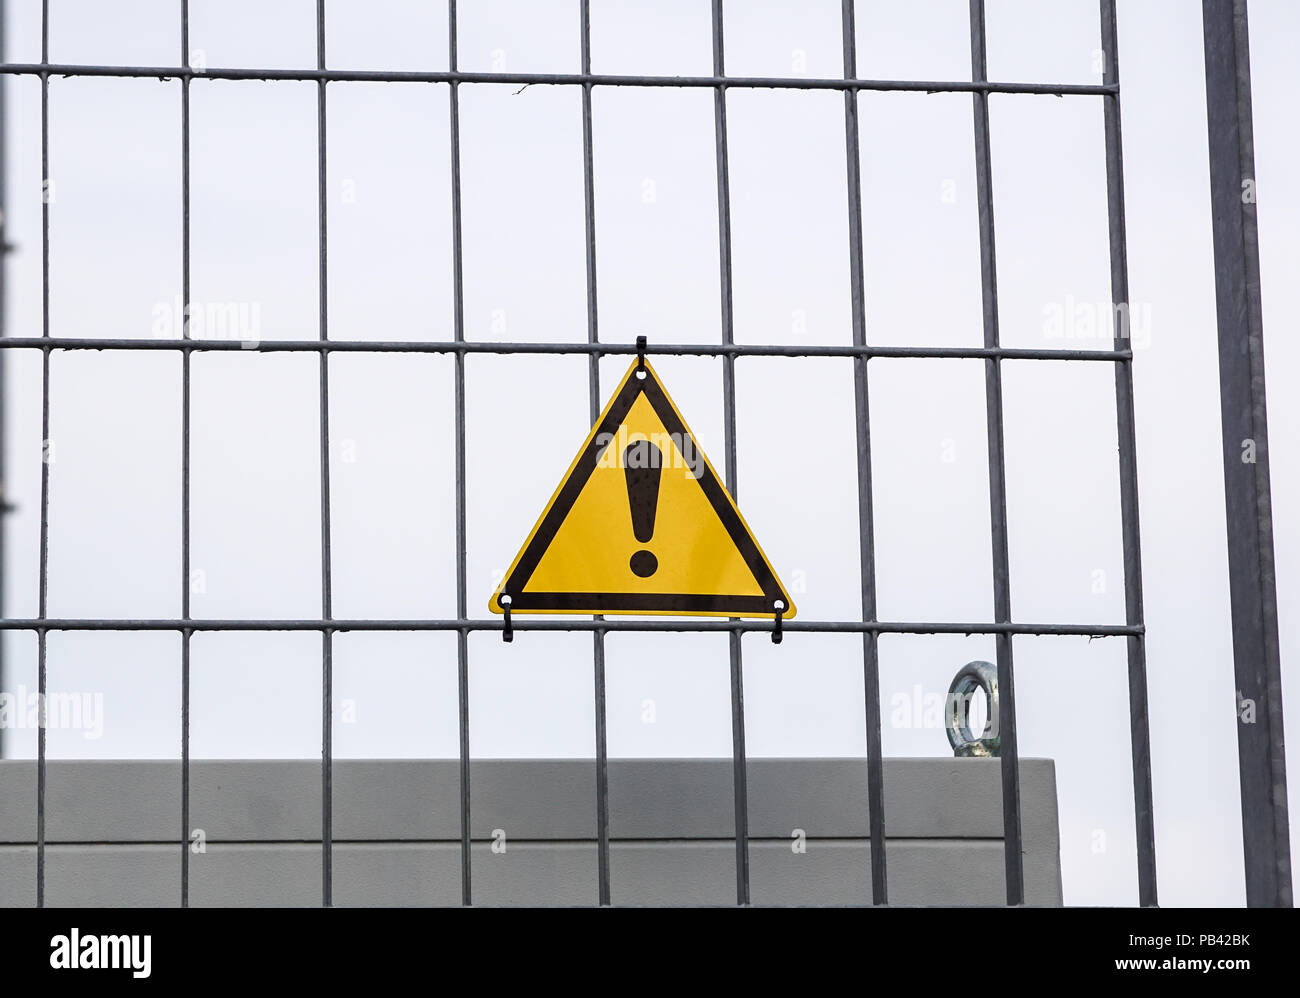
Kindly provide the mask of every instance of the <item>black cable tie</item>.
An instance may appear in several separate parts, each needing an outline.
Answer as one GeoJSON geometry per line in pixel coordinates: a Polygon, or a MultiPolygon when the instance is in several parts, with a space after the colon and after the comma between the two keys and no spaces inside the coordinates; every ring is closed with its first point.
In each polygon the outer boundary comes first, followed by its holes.
{"type": "Polygon", "coordinates": [[[783,637],[783,629],[782,624],[785,605],[783,601],[777,600],[775,603],[775,613],[774,628],[772,634],[772,644],[778,644],[782,643],[783,637]]]}
{"type": "Polygon", "coordinates": [[[637,368],[639,374],[645,372],[645,355],[647,347],[647,337],[643,335],[637,337],[636,341],[637,353],[637,368]]]}
{"type": "Polygon", "coordinates": [[[504,615],[503,642],[508,643],[513,643],[514,633],[511,616],[511,597],[503,593],[498,600],[499,604],[503,609],[504,615]]]}

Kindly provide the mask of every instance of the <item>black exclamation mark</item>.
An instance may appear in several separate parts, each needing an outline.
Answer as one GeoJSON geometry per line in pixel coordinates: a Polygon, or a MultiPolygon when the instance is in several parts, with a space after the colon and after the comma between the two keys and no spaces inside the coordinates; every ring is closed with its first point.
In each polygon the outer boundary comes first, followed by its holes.
{"type": "MultiPolygon", "coordinates": [[[[623,459],[633,530],[637,541],[645,545],[653,537],[662,468],[660,450],[648,440],[642,439],[631,444],[624,450],[623,459]]],[[[643,549],[635,552],[630,559],[630,570],[639,577],[648,578],[657,571],[658,563],[654,553],[643,549]]]]}

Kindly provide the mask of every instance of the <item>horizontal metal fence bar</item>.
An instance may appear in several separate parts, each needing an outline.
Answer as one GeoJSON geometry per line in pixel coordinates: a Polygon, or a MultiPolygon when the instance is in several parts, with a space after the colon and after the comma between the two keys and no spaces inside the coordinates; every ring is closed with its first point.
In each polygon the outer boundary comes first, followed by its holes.
{"type": "MultiPolygon", "coordinates": [[[[225,631],[462,631],[502,631],[503,620],[463,618],[429,619],[185,619],[27,618],[23,619],[0,619],[0,631],[225,631]]],[[[1124,637],[1146,633],[1143,625],[964,622],[834,621],[793,621],[783,621],[783,631],[817,633],[981,634],[1006,634],[1047,636],[1124,637]]],[[[526,620],[517,615],[512,620],[513,631],[562,631],[751,632],[768,633],[773,628],[770,620],[676,620],[620,619],[526,620]]]]}
{"type": "Polygon", "coordinates": [[[710,89],[720,87],[732,88],[943,93],[997,93],[1066,96],[1102,96],[1117,92],[1117,87],[1105,85],[1017,82],[886,80],[768,77],[682,76],[572,73],[522,73],[446,71],[391,71],[331,69],[209,68],[202,70],[184,67],[22,63],[0,64],[0,74],[19,76],[150,78],[162,80],[191,79],[322,82],[440,83],[653,87],[710,89]]]}
{"type": "MultiPolygon", "coordinates": [[[[260,340],[247,342],[229,339],[48,337],[0,337],[0,349],[32,349],[169,351],[304,352],[493,354],[608,355],[634,355],[638,351],[634,343],[551,342],[522,343],[471,341],[260,340]]],[[[966,347],[858,345],[688,344],[652,344],[646,355],[691,356],[860,357],[936,359],[969,359],[1123,361],[1132,359],[1132,351],[1109,349],[1047,349],[974,346],[966,347]]]]}

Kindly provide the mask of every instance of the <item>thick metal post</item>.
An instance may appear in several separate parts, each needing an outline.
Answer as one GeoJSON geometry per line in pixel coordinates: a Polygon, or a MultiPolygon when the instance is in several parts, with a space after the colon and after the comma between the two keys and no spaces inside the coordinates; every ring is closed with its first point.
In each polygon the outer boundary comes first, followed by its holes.
{"type": "Polygon", "coordinates": [[[1226,510],[1247,905],[1252,906],[1292,906],[1279,647],[1271,511],[1253,149],[1253,137],[1246,0],[1203,0],[1204,38],[1226,510]]]}

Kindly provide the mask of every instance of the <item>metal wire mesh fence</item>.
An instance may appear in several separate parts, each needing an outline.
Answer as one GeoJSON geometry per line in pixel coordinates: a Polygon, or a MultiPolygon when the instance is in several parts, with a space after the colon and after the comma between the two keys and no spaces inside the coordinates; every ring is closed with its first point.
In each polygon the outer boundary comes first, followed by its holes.
{"type": "MultiPolygon", "coordinates": [[[[712,75],[696,77],[592,74],[589,0],[581,1],[581,71],[577,73],[461,72],[457,67],[457,1],[449,0],[449,70],[434,72],[331,70],[326,62],[326,0],[316,0],[316,68],[299,70],[191,68],[188,2],[181,0],[180,64],[154,67],[50,64],[48,0],[43,0],[40,64],[5,64],[2,73],[40,78],[42,175],[48,177],[50,77],[158,77],[180,81],[183,301],[190,303],[190,90],[218,80],[308,81],[316,83],[319,295],[318,340],[261,340],[256,351],[314,353],[319,360],[320,518],[320,615],[310,619],[207,619],[190,616],[191,360],[196,351],[245,350],[240,341],[191,337],[188,319],[179,339],[93,339],[62,336],[50,326],[48,202],[42,209],[42,326],[40,336],[9,336],[0,352],[24,348],[42,353],[42,439],[50,433],[50,357],[55,350],[179,351],[182,361],[181,614],[178,619],[60,619],[47,616],[50,467],[41,472],[39,599],[36,619],[3,619],[0,627],[37,634],[39,693],[47,692],[46,639],[53,630],[171,631],[181,636],[181,724],[180,904],[189,904],[191,638],[198,632],[288,630],[320,634],[322,905],[332,904],[333,832],[333,644],[342,631],[448,631],[457,634],[462,901],[472,904],[469,663],[470,632],[501,630],[501,620],[469,615],[466,573],[466,354],[561,354],[588,360],[591,418],[601,411],[600,358],[636,352],[635,344],[602,342],[599,332],[591,93],[598,87],[710,89],[713,97],[722,337],[715,345],[650,343],[651,353],[721,358],[725,482],[734,495],[737,481],[735,359],[743,356],[835,357],[853,365],[861,586],[861,619],[789,621],[788,631],[861,633],[867,741],[865,792],[870,816],[871,903],[888,903],[878,639],[882,633],[994,635],[1000,698],[1001,776],[1007,904],[1025,901],[1012,638],[1017,635],[1081,635],[1121,639],[1126,643],[1139,902],[1157,903],[1138,509],[1132,354],[1126,330],[1117,326],[1111,349],[1017,349],[1001,345],[989,117],[989,94],[1047,94],[1104,104],[1106,174],[1111,295],[1118,312],[1129,302],[1115,1],[1099,0],[1104,75],[1101,84],[999,83],[988,80],[984,1],[969,0],[970,79],[944,82],[858,79],[853,0],[842,0],[842,78],[727,77],[723,0],[712,0],[712,75]],[[454,358],[456,617],[448,619],[339,619],[333,613],[331,552],[329,359],[346,352],[447,354],[454,358]],[[330,83],[364,81],[446,88],[450,114],[451,230],[454,275],[451,338],[438,341],[355,341],[331,339],[328,294],[327,138],[330,83]],[[577,87],[581,92],[587,335],[585,344],[477,342],[467,339],[464,318],[460,127],[460,86],[485,83],[577,87]],[[994,618],[988,621],[882,621],[877,614],[867,367],[873,358],[981,359],[984,365],[994,618]],[[727,93],[744,87],[840,91],[844,99],[852,341],[840,346],[745,345],[734,341],[727,93]],[[1002,361],[1010,359],[1109,364],[1114,368],[1126,615],[1122,626],[1019,621],[1012,617],[1003,432],[1002,361]],[[951,92],[972,95],[984,344],[970,347],[893,346],[870,343],[865,315],[859,94],[865,91],[951,92]]],[[[595,714],[594,804],[597,820],[600,904],[610,903],[605,636],[614,631],[723,632],[728,633],[734,770],[736,902],[750,902],[742,635],[771,626],[761,621],[596,619],[515,620],[517,630],[591,632],[595,714]]],[[[45,903],[46,734],[40,730],[37,749],[36,902],[45,903]]]]}

